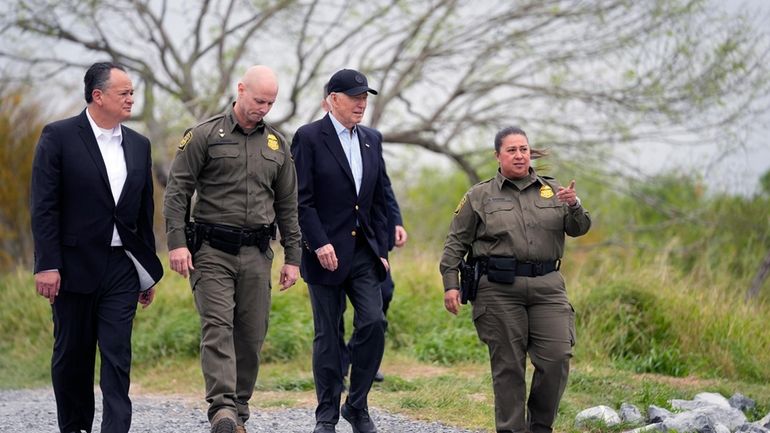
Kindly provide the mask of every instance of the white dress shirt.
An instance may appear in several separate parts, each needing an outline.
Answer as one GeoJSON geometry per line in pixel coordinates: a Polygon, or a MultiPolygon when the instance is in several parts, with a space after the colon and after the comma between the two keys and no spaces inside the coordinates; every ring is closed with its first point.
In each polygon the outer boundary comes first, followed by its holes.
{"type": "Polygon", "coordinates": [[[349,163],[354,180],[357,195],[359,193],[361,184],[363,171],[362,164],[362,158],[359,140],[356,127],[354,125],[353,129],[348,129],[344,126],[329,112],[330,117],[340,140],[341,145],[349,163]]]}
{"type": "MultiPolygon", "coordinates": [[[[94,134],[105,165],[114,202],[117,204],[124,186],[127,175],[127,170],[122,143],[122,132],[120,124],[111,129],[104,129],[98,126],[93,119],[86,108],[86,114],[94,134]]],[[[122,242],[119,236],[116,226],[113,226],[113,233],[111,242],[111,246],[122,246],[122,242]]]]}

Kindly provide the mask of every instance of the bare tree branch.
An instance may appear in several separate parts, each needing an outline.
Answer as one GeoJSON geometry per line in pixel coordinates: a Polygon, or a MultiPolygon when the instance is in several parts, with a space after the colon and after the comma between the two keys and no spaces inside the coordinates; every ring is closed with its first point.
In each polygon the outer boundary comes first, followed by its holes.
{"type": "Polygon", "coordinates": [[[478,150],[490,147],[492,133],[502,125],[518,124],[526,128],[539,146],[545,145],[582,159],[576,145],[597,148],[650,141],[674,143],[718,136],[726,142],[741,135],[770,93],[768,38],[742,21],[718,19],[705,0],[668,0],[653,2],[629,2],[625,0],[525,0],[516,2],[437,0],[406,2],[399,0],[259,0],[192,0],[182,8],[166,0],[121,0],[85,2],[70,0],[13,0],[8,14],[0,19],[0,36],[14,42],[1,49],[0,56],[16,65],[29,65],[27,76],[45,78],[66,69],[81,69],[90,58],[71,54],[107,55],[139,74],[145,96],[139,117],[152,132],[153,142],[162,146],[181,133],[182,126],[216,113],[231,100],[234,74],[253,63],[267,63],[278,70],[284,84],[272,121],[287,134],[317,114],[322,85],[334,71],[346,66],[362,70],[382,93],[370,99],[370,124],[382,131],[389,142],[415,146],[451,159],[473,180],[479,179],[478,150]],[[35,44],[57,46],[56,50],[31,49],[35,44]]]}

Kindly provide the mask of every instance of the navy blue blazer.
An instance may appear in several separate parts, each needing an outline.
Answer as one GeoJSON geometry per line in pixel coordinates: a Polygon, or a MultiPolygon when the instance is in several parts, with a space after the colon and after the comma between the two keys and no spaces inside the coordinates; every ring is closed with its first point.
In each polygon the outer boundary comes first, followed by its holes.
{"type": "MultiPolygon", "coordinates": [[[[373,252],[380,257],[387,258],[388,251],[387,216],[384,187],[384,161],[382,157],[382,135],[372,128],[358,128],[363,170],[360,191],[356,194],[354,179],[349,164],[328,113],[324,118],[300,127],[292,139],[292,149],[298,180],[298,199],[299,221],[303,239],[303,252],[300,270],[306,282],[312,284],[336,285],[341,283],[348,275],[352,265],[356,236],[364,236],[373,252]],[[337,269],[332,272],[322,268],[314,250],[330,243],[334,248],[339,264],[337,269]]],[[[378,276],[384,280],[386,272],[383,264],[378,260],[376,264],[378,276]]]]}
{"type": "MultiPolygon", "coordinates": [[[[383,164],[383,171],[384,191],[387,210],[386,214],[387,220],[387,230],[388,240],[387,245],[389,251],[393,249],[395,245],[395,227],[398,225],[403,226],[403,222],[400,208],[394,193],[391,182],[387,173],[386,167],[383,164]]],[[[358,127],[366,132],[377,136],[381,138],[380,132],[375,129],[369,128],[358,124],[358,127]]]]}
{"type": "Polygon", "coordinates": [[[126,249],[133,257],[144,290],[159,282],[164,270],[155,252],[153,225],[154,210],[150,144],[149,139],[126,127],[122,127],[122,141],[127,171],[127,177],[118,202],[114,202],[105,165],[94,134],[84,110],[77,116],[51,123],[44,127],[35,152],[31,189],[31,223],[35,247],[34,272],[58,268],[61,276],[60,290],[81,293],[93,293],[106,271],[114,225],[126,249]]]}

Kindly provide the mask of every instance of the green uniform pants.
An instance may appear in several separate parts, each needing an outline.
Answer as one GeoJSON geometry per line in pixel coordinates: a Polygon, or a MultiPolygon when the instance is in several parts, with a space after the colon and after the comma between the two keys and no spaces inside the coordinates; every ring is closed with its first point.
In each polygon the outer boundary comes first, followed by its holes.
{"type": "Polygon", "coordinates": [[[216,249],[204,242],[194,258],[194,268],[190,280],[197,309],[200,316],[201,332],[200,355],[206,390],[206,399],[209,404],[208,415],[210,420],[219,409],[229,409],[238,415],[240,425],[249,418],[248,401],[253,394],[259,367],[259,354],[266,335],[271,301],[271,277],[272,250],[263,253],[256,247],[242,247],[238,255],[232,255],[216,249]]]}
{"type": "Polygon", "coordinates": [[[473,318],[479,338],[488,346],[490,357],[495,403],[495,419],[497,432],[513,432],[550,433],[568,377],[572,347],[575,342],[574,311],[568,301],[563,278],[557,271],[538,277],[516,277],[513,284],[490,283],[485,276],[481,278],[476,300],[473,304],[473,318]],[[526,382],[525,375],[527,354],[529,354],[534,370],[525,419],[526,382]]]}

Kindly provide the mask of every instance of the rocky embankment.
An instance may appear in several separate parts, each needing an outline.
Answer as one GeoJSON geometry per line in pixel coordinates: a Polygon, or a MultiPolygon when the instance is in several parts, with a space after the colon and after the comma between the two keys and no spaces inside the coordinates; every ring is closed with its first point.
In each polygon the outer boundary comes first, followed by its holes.
{"type": "Polygon", "coordinates": [[[738,392],[728,399],[720,394],[704,392],[696,395],[692,400],[672,400],[668,402],[672,410],[654,406],[647,407],[644,415],[635,405],[623,403],[617,411],[609,406],[598,406],[587,409],[578,414],[575,421],[576,427],[585,428],[593,425],[602,424],[609,426],[627,426],[623,433],[663,432],[674,431],[682,433],[770,433],[770,412],[759,421],[749,422],[745,413],[754,409],[756,402],[738,392]]]}

